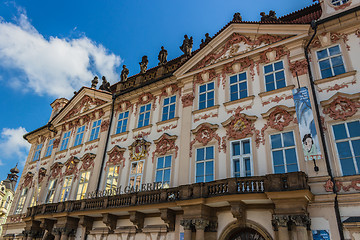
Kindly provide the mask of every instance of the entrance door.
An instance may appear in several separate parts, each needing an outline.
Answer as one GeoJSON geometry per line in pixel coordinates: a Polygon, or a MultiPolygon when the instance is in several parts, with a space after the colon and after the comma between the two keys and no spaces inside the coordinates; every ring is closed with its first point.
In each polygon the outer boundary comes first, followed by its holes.
{"type": "Polygon", "coordinates": [[[265,240],[265,238],[259,233],[255,230],[250,228],[242,228],[238,230],[230,236],[229,240],[265,240]]]}

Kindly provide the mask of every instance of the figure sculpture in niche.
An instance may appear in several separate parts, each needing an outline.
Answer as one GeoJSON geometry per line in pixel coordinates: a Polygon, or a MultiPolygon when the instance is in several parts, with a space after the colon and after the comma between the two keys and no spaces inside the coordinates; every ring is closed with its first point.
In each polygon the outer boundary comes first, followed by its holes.
{"type": "Polygon", "coordinates": [[[237,22],[242,21],[242,18],[239,12],[235,13],[233,16],[233,20],[231,21],[237,22]]]}
{"type": "Polygon", "coordinates": [[[187,56],[191,56],[192,47],[193,45],[193,39],[194,38],[190,37],[190,40],[187,35],[184,35],[184,38],[182,46],[180,46],[180,48],[184,53],[187,56]]]}
{"type": "Polygon", "coordinates": [[[101,90],[102,90],[106,91],[111,92],[110,88],[110,84],[106,79],[104,75],[102,78],[102,85],[98,88],[101,90]]]}
{"type": "Polygon", "coordinates": [[[122,69],[120,77],[122,82],[128,81],[127,80],[128,77],[129,71],[126,67],[126,65],[123,65],[123,71],[122,69]]]}
{"type": "Polygon", "coordinates": [[[159,64],[157,65],[162,65],[166,63],[167,61],[167,57],[168,53],[167,50],[165,50],[163,46],[162,46],[158,56],[159,64]]]}
{"type": "Polygon", "coordinates": [[[147,70],[148,59],[146,55],[142,57],[142,61],[138,64],[140,64],[140,73],[145,73],[147,70]]]}
{"type": "Polygon", "coordinates": [[[265,14],[265,12],[262,12],[260,13],[261,17],[261,21],[278,21],[278,17],[277,19],[275,11],[271,10],[270,10],[268,15],[265,14]]]}
{"type": "Polygon", "coordinates": [[[96,75],[93,80],[90,82],[92,83],[91,88],[96,89],[96,87],[98,83],[98,78],[96,75]]]}
{"type": "Polygon", "coordinates": [[[206,33],[205,36],[205,41],[203,38],[201,41],[200,47],[202,47],[208,43],[209,41],[210,43],[211,37],[210,38],[209,33],[206,33]]]}

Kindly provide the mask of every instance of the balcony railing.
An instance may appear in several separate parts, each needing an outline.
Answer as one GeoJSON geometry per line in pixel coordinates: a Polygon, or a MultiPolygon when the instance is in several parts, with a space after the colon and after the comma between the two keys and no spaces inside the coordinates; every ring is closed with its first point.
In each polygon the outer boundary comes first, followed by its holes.
{"type": "Polygon", "coordinates": [[[272,174],[264,176],[239,178],[232,178],[203,183],[198,183],[180,186],[172,188],[124,194],[73,201],[69,201],[35,206],[28,209],[26,217],[38,215],[65,212],[84,211],[108,208],[118,208],[131,206],[157,204],[172,201],[178,201],[199,198],[207,198],[224,195],[245,194],[249,194],[269,192],[288,191],[305,189],[309,189],[307,182],[307,177],[305,173],[301,172],[295,172],[284,174],[272,174]]]}

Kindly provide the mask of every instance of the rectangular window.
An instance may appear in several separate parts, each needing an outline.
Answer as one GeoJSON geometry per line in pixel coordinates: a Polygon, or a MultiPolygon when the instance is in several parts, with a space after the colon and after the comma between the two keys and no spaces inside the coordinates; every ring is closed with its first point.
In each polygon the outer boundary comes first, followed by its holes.
{"type": "Polygon", "coordinates": [[[116,132],[116,134],[125,132],[127,128],[129,113],[129,111],[121,113],[120,112],[118,119],[117,127],[116,132]]]}
{"type": "Polygon", "coordinates": [[[135,187],[135,189],[140,189],[141,187],[142,182],[143,170],[144,161],[142,160],[140,161],[135,161],[131,162],[131,170],[130,174],[129,185],[135,187]]]}
{"type": "Polygon", "coordinates": [[[273,164],[274,173],[281,173],[294,172],[298,171],[297,157],[296,150],[295,142],[293,132],[287,132],[278,134],[270,135],[271,143],[271,148],[273,164]]]}
{"type": "Polygon", "coordinates": [[[106,180],[106,185],[105,190],[111,190],[109,189],[115,190],[117,188],[119,175],[120,166],[110,166],[108,172],[106,180]]]}
{"type": "Polygon", "coordinates": [[[360,172],[360,121],[358,120],[356,121],[338,124],[332,126],[339,159],[343,175],[345,176],[359,174],[360,172]]]}
{"type": "Polygon", "coordinates": [[[233,177],[245,177],[252,176],[252,167],[251,144],[250,139],[242,139],[244,140],[235,141],[231,143],[231,153],[233,172],[233,177]]]}
{"type": "Polygon", "coordinates": [[[159,183],[163,183],[161,184],[165,185],[169,186],[170,182],[171,168],[172,157],[173,156],[169,155],[164,157],[159,157],[157,160],[156,178],[156,182],[159,183]]]}
{"type": "Polygon", "coordinates": [[[35,151],[33,159],[33,161],[36,161],[40,159],[40,155],[43,144],[38,144],[35,151]]]}
{"type": "Polygon", "coordinates": [[[67,201],[69,197],[71,189],[72,182],[73,178],[73,176],[66,176],[64,181],[61,193],[60,201],[67,201]]]}
{"type": "Polygon", "coordinates": [[[320,70],[322,78],[326,78],[345,73],[345,69],[340,47],[341,46],[338,45],[318,51],[317,52],[317,56],[320,70]]]}
{"type": "Polygon", "coordinates": [[[140,107],[139,119],[138,124],[138,128],[149,125],[150,123],[151,104],[151,103],[148,104],[140,107]]]}
{"type": "Polygon", "coordinates": [[[171,119],[175,117],[176,100],[176,96],[172,96],[172,97],[165,98],[163,103],[162,120],[163,121],[171,119]]]}
{"type": "Polygon", "coordinates": [[[24,188],[21,193],[20,197],[19,198],[17,207],[15,211],[15,214],[19,214],[22,213],[24,206],[28,190],[28,188],[24,188]]]}
{"type": "Polygon", "coordinates": [[[49,183],[49,185],[47,195],[45,201],[45,203],[52,203],[53,201],[54,196],[55,192],[56,185],[57,181],[56,179],[52,179],[49,183]]]}
{"type": "Polygon", "coordinates": [[[246,72],[244,72],[230,77],[230,101],[232,101],[248,97],[247,82],[247,77],[246,72]]]}
{"type": "Polygon", "coordinates": [[[273,90],[282,88],[286,86],[285,74],[284,70],[283,61],[281,61],[270,64],[264,66],[265,83],[266,91],[271,91],[273,90]]]}
{"type": "Polygon", "coordinates": [[[51,156],[53,148],[53,145],[54,139],[50,139],[52,140],[49,140],[48,146],[45,154],[45,157],[51,156]]]}
{"type": "Polygon", "coordinates": [[[86,171],[88,172],[83,172],[80,176],[78,188],[76,198],[76,200],[80,200],[85,198],[85,196],[87,189],[89,181],[90,173],[90,171],[86,171]]]}
{"type": "Polygon", "coordinates": [[[209,182],[214,180],[214,148],[215,147],[211,146],[210,147],[198,148],[196,151],[196,182],[209,182]]]}
{"type": "Polygon", "coordinates": [[[91,132],[89,141],[91,141],[97,139],[98,139],[101,123],[101,118],[100,120],[94,121],[91,129],[91,132]]]}
{"type": "Polygon", "coordinates": [[[70,137],[71,131],[66,132],[64,133],[60,149],[60,151],[67,149],[70,137]]]}
{"type": "Polygon", "coordinates": [[[74,145],[74,146],[78,146],[78,145],[82,144],[83,137],[85,129],[85,126],[80,126],[82,127],[78,127],[75,140],[74,145]]]}
{"type": "Polygon", "coordinates": [[[41,190],[41,186],[37,188],[34,188],[34,191],[32,199],[30,205],[30,207],[36,206],[38,201],[40,192],[41,190]]]}
{"type": "Polygon", "coordinates": [[[214,82],[209,82],[211,83],[204,84],[200,86],[199,87],[199,109],[203,109],[214,106],[215,104],[215,93],[214,89],[215,85],[214,82]]]}

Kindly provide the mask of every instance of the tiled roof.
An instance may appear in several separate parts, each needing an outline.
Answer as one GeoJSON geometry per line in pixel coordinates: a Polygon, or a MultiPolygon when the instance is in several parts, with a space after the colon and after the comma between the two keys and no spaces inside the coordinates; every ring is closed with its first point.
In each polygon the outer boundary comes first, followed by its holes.
{"type": "Polygon", "coordinates": [[[317,3],[310,6],[306,7],[302,9],[286,15],[279,18],[280,21],[294,23],[300,23],[309,24],[312,20],[316,20],[319,19],[322,13],[321,7],[319,3],[317,3]]]}

